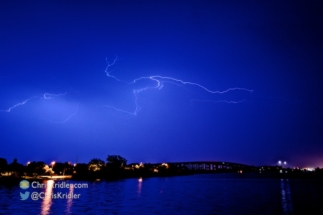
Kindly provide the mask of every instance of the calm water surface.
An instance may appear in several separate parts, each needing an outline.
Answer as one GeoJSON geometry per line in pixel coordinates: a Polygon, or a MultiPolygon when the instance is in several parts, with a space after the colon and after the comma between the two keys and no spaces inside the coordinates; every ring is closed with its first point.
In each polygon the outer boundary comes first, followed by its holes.
{"type": "MultiPolygon", "coordinates": [[[[128,179],[110,182],[65,181],[69,183],[87,183],[89,187],[80,189],[74,188],[40,188],[36,189],[30,188],[26,190],[21,189],[18,184],[16,186],[0,185],[0,214],[220,214],[317,214],[323,214],[323,181],[315,179],[269,179],[259,178],[254,175],[224,174],[211,174],[207,175],[199,175],[172,177],[139,179],[128,179]],[[20,200],[20,192],[43,192],[47,194],[53,194],[58,192],[80,194],[79,199],[45,199],[33,201],[29,198],[24,201],[20,200]]],[[[53,182],[47,180],[47,185],[53,182]]]]}

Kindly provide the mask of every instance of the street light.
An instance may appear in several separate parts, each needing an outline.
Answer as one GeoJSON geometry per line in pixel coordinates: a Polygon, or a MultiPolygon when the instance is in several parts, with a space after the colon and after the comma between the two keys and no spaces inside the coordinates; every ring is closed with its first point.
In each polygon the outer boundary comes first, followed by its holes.
{"type": "Polygon", "coordinates": [[[278,163],[280,165],[283,163],[279,160],[278,163]]]}
{"type": "Polygon", "coordinates": [[[51,165],[53,169],[53,165],[54,166],[56,162],[54,160],[53,162],[52,160],[51,165]]]}

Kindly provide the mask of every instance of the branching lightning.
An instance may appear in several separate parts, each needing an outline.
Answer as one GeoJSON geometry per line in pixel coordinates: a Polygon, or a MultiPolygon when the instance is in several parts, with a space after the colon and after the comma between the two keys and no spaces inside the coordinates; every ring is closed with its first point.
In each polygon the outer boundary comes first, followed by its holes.
{"type": "MultiPolygon", "coordinates": [[[[118,60],[117,56],[112,63],[107,62],[107,66],[105,70],[106,76],[115,80],[122,83],[129,85],[141,84],[146,83],[144,87],[134,88],[132,91],[134,99],[134,105],[135,107],[133,111],[126,110],[112,106],[106,105],[104,106],[119,112],[127,114],[133,116],[137,116],[142,108],[139,103],[139,94],[145,91],[152,90],[161,90],[164,86],[165,83],[170,84],[177,85],[175,86],[183,87],[187,89],[184,85],[188,86],[193,87],[208,94],[216,94],[220,95],[228,93],[234,91],[245,91],[251,93],[254,91],[246,88],[237,87],[229,88],[225,90],[221,91],[217,90],[212,90],[198,83],[186,81],[172,77],[159,75],[145,76],[133,79],[132,81],[126,81],[122,80],[111,74],[112,68],[118,60]]],[[[5,112],[9,113],[14,109],[20,106],[24,105],[31,100],[37,98],[47,100],[51,100],[61,96],[66,96],[67,92],[56,94],[49,93],[45,93],[39,96],[35,96],[16,104],[9,108],[4,110],[0,110],[0,112],[5,112]]],[[[235,104],[245,102],[245,100],[236,101],[232,100],[216,100],[218,101],[210,100],[205,100],[191,99],[190,101],[192,105],[194,101],[195,102],[205,102],[222,103],[235,104]]],[[[65,120],[56,122],[52,121],[54,123],[65,123],[71,119],[77,113],[79,109],[79,105],[78,104],[76,110],[70,115],[65,120]]]]}
{"type": "MultiPolygon", "coordinates": [[[[152,86],[148,86],[141,88],[137,89],[133,89],[134,98],[135,104],[135,110],[132,112],[126,111],[112,106],[106,105],[106,107],[108,107],[120,112],[126,113],[131,115],[136,116],[141,109],[140,105],[138,103],[138,94],[144,91],[151,89],[156,89],[160,90],[164,87],[164,83],[171,83],[182,87],[184,85],[189,85],[197,87],[208,93],[213,94],[223,94],[227,93],[231,91],[246,91],[251,93],[254,91],[249,89],[237,87],[226,89],[228,90],[220,91],[215,91],[211,90],[204,86],[198,83],[185,81],[171,77],[157,75],[142,77],[137,78],[130,82],[127,82],[123,80],[121,80],[114,76],[110,74],[112,72],[109,72],[110,67],[114,66],[117,60],[118,60],[117,57],[113,60],[112,64],[107,61],[107,66],[105,72],[107,76],[116,80],[119,82],[125,83],[131,85],[129,84],[134,84],[142,80],[149,80],[155,83],[156,84],[152,86]]],[[[215,102],[221,102],[230,103],[234,104],[243,102],[245,100],[239,101],[231,101],[222,100],[218,101],[212,101],[215,102]]],[[[200,101],[198,100],[191,100],[191,104],[192,102],[193,101],[200,101]]],[[[210,101],[212,100],[207,100],[210,101]]]]}

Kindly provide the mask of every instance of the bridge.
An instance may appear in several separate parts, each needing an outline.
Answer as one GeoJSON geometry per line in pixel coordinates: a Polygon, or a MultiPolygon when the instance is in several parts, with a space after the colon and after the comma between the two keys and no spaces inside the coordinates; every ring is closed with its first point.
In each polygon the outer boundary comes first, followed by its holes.
{"type": "Polygon", "coordinates": [[[167,163],[168,165],[177,167],[178,168],[185,168],[189,170],[193,170],[197,171],[201,170],[206,171],[223,171],[227,170],[232,171],[252,170],[256,168],[256,167],[248,165],[236,163],[219,161],[216,162],[212,161],[197,161],[195,162],[171,162],[167,163]]]}

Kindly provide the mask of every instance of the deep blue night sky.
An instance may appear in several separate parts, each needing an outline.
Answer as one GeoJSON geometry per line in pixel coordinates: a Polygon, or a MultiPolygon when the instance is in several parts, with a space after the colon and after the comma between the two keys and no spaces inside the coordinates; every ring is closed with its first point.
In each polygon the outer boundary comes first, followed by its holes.
{"type": "Polygon", "coordinates": [[[112,154],[118,154],[133,162],[210,161],[227,161],[258,165],[275,165],[279,159],[286,160],[290,166],[323,166],[323,80],[322,76],[323,62],[323,1],[0,1],[0,134],[0,157],[6,157],[10,163],[15,157],[20,162],[43,160],[47,162],[57,161],[86,162],[95,157],[103,159],[112,154]],[[129,85],[134,79],[155,75],[174,78],[198,84],[212,91],[222,91],[236,87],[252,90],[233,90],[223,94],[207,92],[200,87],[166,79],[159,79],[164,86],[160,89],[155,88],[158,81],[145,78],[129,85]],[[153,87],[134,94],[132,90],[139,90],[147,87],[153,87]],[[108,63],[112,64],[117,55],[117,61],[105,71],[108,63]],[[135,111],[140,105],[141,111],[135,111]]]}

